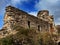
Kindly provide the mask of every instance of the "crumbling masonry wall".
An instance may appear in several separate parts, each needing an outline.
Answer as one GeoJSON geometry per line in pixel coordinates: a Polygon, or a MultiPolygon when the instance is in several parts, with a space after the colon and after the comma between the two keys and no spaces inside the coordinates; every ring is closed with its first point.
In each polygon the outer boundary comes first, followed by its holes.
{"type": "Polygon", "coordinates": [[[4,28],[6,28],[8,30],[13,30],[11,29],[15,26],[13,25],[18,25],[25,28],[32,28],[38,31],[45,31],[43,30],[49,31],[51,27],[51,24],[53,27],[53,21],[51,17],[50,15],[49,17],[49,12],[47,10],[39,11],[37,17],[36,17],[25,12],[14,7],[10,6],[6,7],[6,12],[5,13],[4,20],[5,24],[4,22],[4,28]],[[44,14],[44,18],[43,16],[44,14]],[[42,16],[41,17],[41,15],[42,15],[42,16]],[[43,17],[43,18],[42,19],[42,17],[43,17]]]}

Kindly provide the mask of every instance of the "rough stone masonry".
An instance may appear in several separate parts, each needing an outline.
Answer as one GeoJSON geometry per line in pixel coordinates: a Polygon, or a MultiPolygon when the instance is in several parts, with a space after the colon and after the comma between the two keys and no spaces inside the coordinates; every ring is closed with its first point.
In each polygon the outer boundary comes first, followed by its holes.
{"type": "Polygon", "coordinates": [[[49,11],[47,10],[42,10],[38,12],[37,16],[35,16],[28,14],[28,13],[18,9],[19,8],[16,8],[12,6],[7,6],[5,10],[6,10],[4,18],[4,25],[2,29],[2,31],[0,31],[0,34],[4,34],[7,32],[6,31],[12,30],[13,32],[13,28],[15,25],[19,25],[21,27],[25,28],[34,29],[39,32],[43,31],[54,32],[55,31],[54,24],[54,19],[52,15],[49,15],[49,11]],[[4,33],[4,32],[5,32],[5,33],[4,33]]]}
{"type": "Polygon", "coordinates": [[[44,30],[49,31],[53,31],[54,29],[54,20],[53,16],[49,15],[49,11],[45,10],[42,10],[38,12],[37,17],[36,17],[25,12],[16,8],[11,6],[7,6],[6,9],[4,20],[5,24],[4,22],[4,28],[11,30],[12,30],[12,28],[14,24],[19,25],[22,27],[27,28],[32,28],[39,31],[43,31],[44,30]]]}

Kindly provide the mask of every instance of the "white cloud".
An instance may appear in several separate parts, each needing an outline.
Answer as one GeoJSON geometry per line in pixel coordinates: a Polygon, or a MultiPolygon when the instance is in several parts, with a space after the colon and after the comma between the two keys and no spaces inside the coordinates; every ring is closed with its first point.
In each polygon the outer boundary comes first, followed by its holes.
{"type": "MultiPolygon", "coordinates": [[[[35,4],[35,8],[38,10],[49,10],[51,15],[52,14],[53,14],[55,18],[55,23],[58,24],[56,23],[60,21],[58,21],[58,18],[60,18],[60,14],[59,16],[60,12],[60,0],[41,0],[35,4]]],[[[57,23],[59,24],[60,24],[60,23],[57,23]]]]}
{"type": "Polygon", "coordinates": [[[44,0],[50,3],[55,3],[59,1],[60,0],[44,0]]]}
{"type": "Polygon", "coordinates": [[[11,4],[14,5],[18,4],[22,4],[22,2],[28,2],[28,0],[11,0],[11,4]]]}
{"type": "Polygon", "coordinates": [[[52,6],[53,6],[58,3],[58,0],[42,0],[38,2],[37,2],[35,6],[35,8],[40,9],[49,9],[50,10],[52,6]]]}
{"type": "Polygon", "coordinates": [[[60,18],[55,19],[58,20],[54,23],[57,25],[60,25],[60,18]]]}
{"type": "Polygon", "coordinates": [[[55,25],[60,25],[59,21],[58,23],[57,21],[55,25]]]}
{"type": "Polygon", "coordinates": [[[57,18],[57,21],[60,21],[60,18],[57,18]]]}
{"type": "Polygon", "coordinates": [[[37,12],[33,11],[35,12],[29,12],[29,14],[36,16],[37,16],[37,12]]]}

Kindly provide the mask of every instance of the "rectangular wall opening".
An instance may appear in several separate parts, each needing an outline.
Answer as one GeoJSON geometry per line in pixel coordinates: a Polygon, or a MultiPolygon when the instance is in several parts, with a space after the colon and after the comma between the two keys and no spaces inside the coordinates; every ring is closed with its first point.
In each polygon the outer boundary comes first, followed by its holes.
{"type": "Polygon", "coordinates": [[[40,25],[38,25],[38,31],[40,31],[40,25]]]}
{"type": "Polygon", "coordinates": [[[30,21],[28,21],[28,26],[30,29],[30,21]]]}

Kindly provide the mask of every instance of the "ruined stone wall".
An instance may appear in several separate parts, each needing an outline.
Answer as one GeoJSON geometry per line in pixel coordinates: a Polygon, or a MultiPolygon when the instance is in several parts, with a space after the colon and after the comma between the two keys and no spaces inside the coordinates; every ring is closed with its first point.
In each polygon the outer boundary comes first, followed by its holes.
{"type": "MultiPolygon", "coordinates": [[[[45,31],[43,30],[49,31],[50,29],[50,23],[43,18],[42,20],[40,17],[41,14],[37,13],[39,14],[38,17],[36,17],[25,12],[14,7],[10,6],[9,6],[5,8],[7,9],[6,10],[4,20],[5,24],[4,22],[4,27],[8,30],[13,30],[11,29],[15,26],[13,25],[18,25],[25,28],[32,28],[39,31],[45,31]]],[[[47,12],[46,14],[46,11],[44,15],[46,15],[45,18],[49,17],[48,16],[47,14],[50,14],[47,12]]],[[[44,12],[43,11],[43,13],[44,13],[44,12]]]]}

